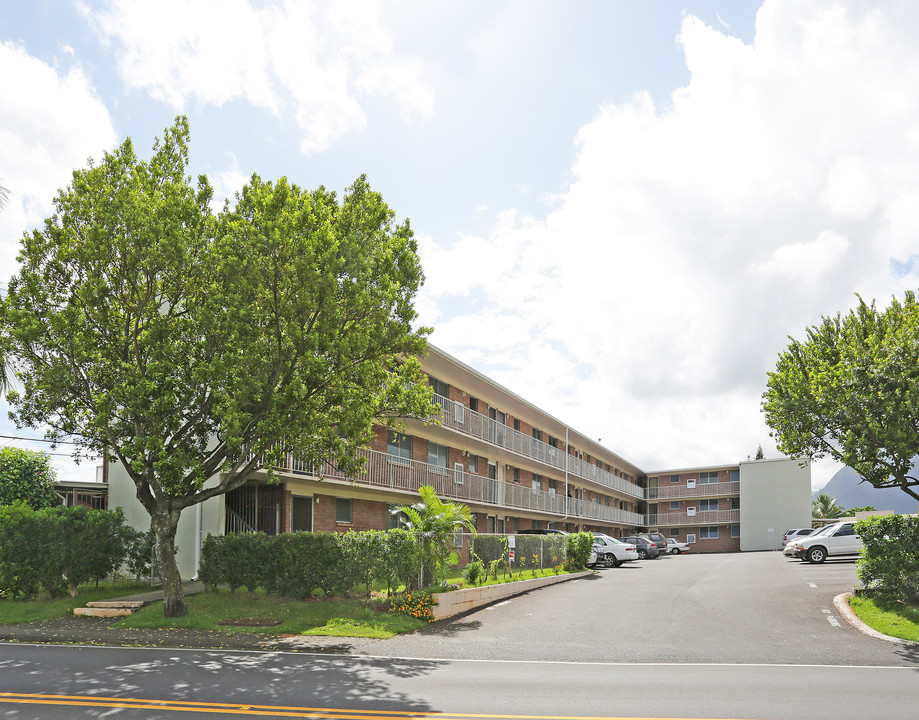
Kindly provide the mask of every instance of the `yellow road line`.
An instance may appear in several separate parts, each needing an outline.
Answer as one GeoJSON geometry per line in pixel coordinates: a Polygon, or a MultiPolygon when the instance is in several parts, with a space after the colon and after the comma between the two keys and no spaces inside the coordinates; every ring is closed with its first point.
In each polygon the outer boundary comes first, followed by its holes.
{"type": "Polygon", "coordinates": [[[261,705],[242,703],[220,703],[176,700],[159,700],[109,697],[35,694],[0,692],[0,703],[51,705],[83,707],[158,710],[249,715],[268,717],[292,717],[334,720],[418,720],[647,720],[701,720],[705,719],[595,716],[507,715],[370,710],[261,705]]]}

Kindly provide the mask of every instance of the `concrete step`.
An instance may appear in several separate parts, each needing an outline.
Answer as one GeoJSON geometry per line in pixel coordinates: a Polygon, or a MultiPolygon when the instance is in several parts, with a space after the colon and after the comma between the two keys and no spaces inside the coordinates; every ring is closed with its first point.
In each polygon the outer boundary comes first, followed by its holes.
{"type": "Polygon", "coordinates": [[[120,617],[129,615],[133,613],[134,609],[130,608],[116,607],[105,608],[93,607],[74,608],[74,616],[84,616],[105,618],[120,617]]]}
{"type": "Polygon", "coordinates": [[[140,600],[111,600],[107,601],[96,601],[88,602],[86,606],[88,608],[122,608],[137,609],[144,606],[144,601],[140,600]]]}

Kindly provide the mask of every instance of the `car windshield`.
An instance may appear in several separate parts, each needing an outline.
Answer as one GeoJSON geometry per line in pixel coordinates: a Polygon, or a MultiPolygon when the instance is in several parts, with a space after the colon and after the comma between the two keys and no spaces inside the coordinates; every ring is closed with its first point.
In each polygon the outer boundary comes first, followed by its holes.
{"type": "Polygon", "coordinates": [[[830,533],[835,530],[838,526],[838,524],[832,524],[824,527],[808,536],[808,538],[812,538],[820,536],[824,536],[830,533]]]}

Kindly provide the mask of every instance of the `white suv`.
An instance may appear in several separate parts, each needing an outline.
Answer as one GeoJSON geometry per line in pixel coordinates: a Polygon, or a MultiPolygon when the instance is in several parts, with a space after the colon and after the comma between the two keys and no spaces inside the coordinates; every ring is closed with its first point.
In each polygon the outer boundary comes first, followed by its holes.
{"type": "Polygon", "coordinates": [[[790,542],[786,548],[786,554],[792,554],[796,557],[807,560],[812,563],[822,563],[827,557],[836,556],[858,555],[862,549],[863,545],[861,538],[855,533],[854,522],[841,522],[833,525],[814,535],[790,542]],[[788,547],[792,548],[792,553],[787,553],[788,547]]]}

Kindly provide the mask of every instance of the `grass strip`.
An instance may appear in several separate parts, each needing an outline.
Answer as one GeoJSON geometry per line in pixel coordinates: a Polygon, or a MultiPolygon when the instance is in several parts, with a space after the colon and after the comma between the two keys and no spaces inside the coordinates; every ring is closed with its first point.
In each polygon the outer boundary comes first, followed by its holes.
{"type": "Polygon", "coordinates": [[[83,607],[89,602],[109,599],[151,590],[149,583],[114,583],[112,584],[103,584],[98,588],[93,585],[79,588],[79,594],[75,599],[68,596],[60,598],[43,598],[32,600],[14,600],[0,599],[0,625],[32,622],[53,619],[72,615],[75,607],[83,607]]]}
{"type": "Polygon", "coordinates": [[[229,634],[240,632],[258,632],[266,634],[380,638],[384,639],[423,627],[427,624],[414,618],[393,615],[375,609],[360,600],[338,598],[298,600],[273,596],[260,592],[229,592],[221,591],[197,594],[187,597],[188,615],[178,618],[164,618],[161,602],[153,604],[114,623],[112,627],[143,629],[177,628],[218,631],[229,634]]]}
{"type": "Polygon", "coordinates": [[[912,641],[919,642],[919,607],[906,605],[900,602],[888,598],[867,596],[862,594],[850,598],[850,606],[859,618],[867,625],[877,631],[886,635],[912,641]]]}

